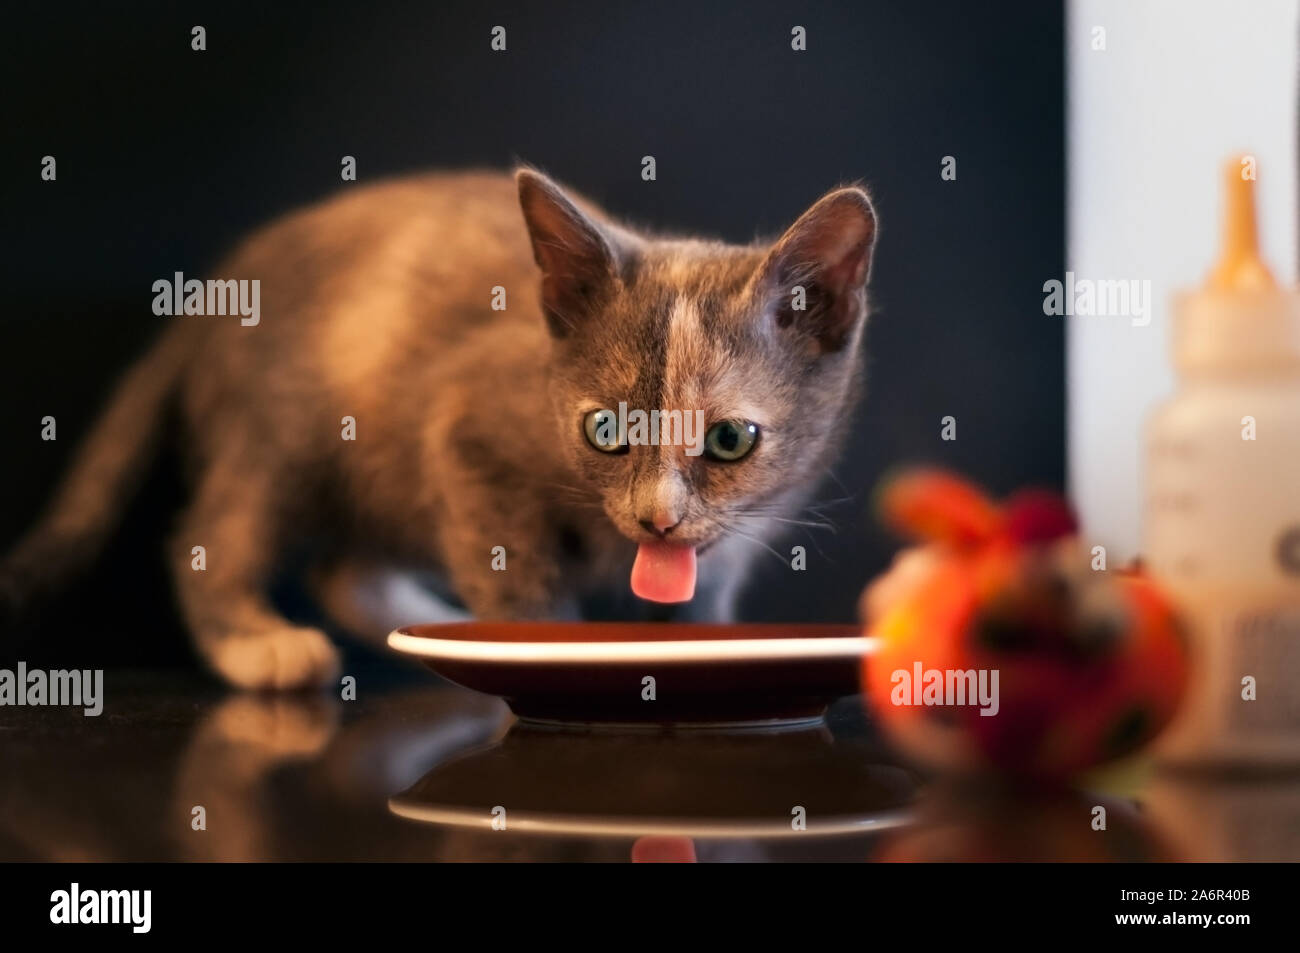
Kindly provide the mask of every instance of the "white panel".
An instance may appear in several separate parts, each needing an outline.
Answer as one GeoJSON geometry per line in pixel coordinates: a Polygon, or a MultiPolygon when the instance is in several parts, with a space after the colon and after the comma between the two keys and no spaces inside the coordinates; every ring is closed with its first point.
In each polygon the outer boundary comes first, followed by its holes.
{"type": "Polygon", "coordinates": [[[1288,0],[1071,0],[1067,28],[1068,84],[1068,267],[1081,279],[1150,279],[1153,299],[1150,325],[1143,327],[1124,317],[1071,317],[1068,332],[1068,413],[1070,490],[1090,540],[1108,545],[1113,560],[1126,560],[1138,552],[1140,494],[1140,431],[1147,412],[1174,386],[1167,347],[1170,292],[1202,281],[1216,250],[1220,199],[1218,188],[1223,160],[1237,151],[1258,157],[1260,224],[1265,255],[1281,282],[1296,280],[1296,168],[1297,2],[1288,0]],[[1106,50],[1091,50],[1094,27],[1105,28],[1106,50]]]}

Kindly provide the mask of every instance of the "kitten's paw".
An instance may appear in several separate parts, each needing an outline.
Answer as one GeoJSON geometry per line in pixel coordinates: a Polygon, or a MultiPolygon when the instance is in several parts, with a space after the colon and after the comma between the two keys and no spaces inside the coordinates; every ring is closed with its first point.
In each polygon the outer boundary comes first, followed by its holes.
{"type": "Polygon", "coordinates": [[[213,668],[233,685],[246,689],[265,689],[288,690],[319,687],[332,683],[339,676],[340,658],[338,651],[324,634],[315,628],[287,627],[262,632],[227,636],[210,651],[209,656],[213,668]]]}

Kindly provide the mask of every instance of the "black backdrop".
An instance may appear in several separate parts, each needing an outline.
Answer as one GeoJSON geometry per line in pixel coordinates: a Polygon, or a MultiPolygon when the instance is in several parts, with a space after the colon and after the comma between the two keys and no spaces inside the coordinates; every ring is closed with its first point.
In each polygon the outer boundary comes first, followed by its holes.
{"type": "MultiPolygon", "coordinates": [[[[0,312],[0,439],[5,450],[0,543],[7,546],[32,519],[115,378],[167,319],[151,315],[151,281],[179,270],[200,275],[242,232],[290,208],[339,189],[340,156],[356,155],[360,181],[420,168],[533,162],[634,222],[743,240],[780,229],[832,184],[862,179],[872,190],[881,220],[866,402],[826,497],[854,497],[830,509],[839,531],[808,537],[809,569],[799,574],[772,559],[743,606],[746,618],[848,620],[865,579],[885,565],[896,543],[874,525],[867,508],[870,487],[885,467],[907,459],[947,463],[1002,493],[1026,482],[1060,486],[1064,478],[1064,326],[1041,311],[1041,283],[1064,270],[1063,10],[1044,0],[825,3],[486,4],[448,0],[412,4],[316,3],[297,9],[266,3],[93,5],[6,12],[3,178],[5,306],[0,312]],[[41,156],[57,156],[57,182],[40,181],[41,156]],[[640,181],[640,157],[657,157],[658,181],[640,181]],[[59,440],[40,441],[40,418],[57,417],[59,440]],[[940,418],[957,416],[958,440],[940,441],[940,418]],[[508,52],[490,51],[490,30],[507,27],[508,52]],[[790,50],[791,27],[807,27],[807,52],[790,50]],[[207,28],[207,52],[190,50],[194,24],[207,28]],[[940,180],[945,155],[957,157],[957,181],[940,180]]],[[[188,658],[161,565],[160,540],[182,491],[165,461],[127,513],[127,523],[93,573],[55,606],[25,657],[89,664],[182,662],[188,658]]]]}

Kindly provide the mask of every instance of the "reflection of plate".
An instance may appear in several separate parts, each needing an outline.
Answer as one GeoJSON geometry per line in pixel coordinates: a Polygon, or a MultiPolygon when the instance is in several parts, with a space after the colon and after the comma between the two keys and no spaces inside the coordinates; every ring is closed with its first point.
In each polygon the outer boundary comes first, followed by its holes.
{"type": "Polygon", "coordinates": [[[511,729],[502,741],[436,767],[406,792],[389,800],[390,811],[408,819],[448,827],[493,830],[493,822],[503,816],[507,831],[560,835],[639,837],[649,835],[723,839],[868,833],[908,823],[915,790],[913,775],[882,761],[878,750],[861,741],[835,741],[823,726],[780,732],[667,732],[559,731],[520,723],[511,729]],[[798,813],[807,820],[803,830],[791,823],[798,813]]]}
{"type": "MultiPolygon", "coordinates": [[[[907,823],[908,813],[899,810],[871,816],[820,819],[801,832],[794,831],[789,820],[780,819],[746,822],[723,819],[696,821],[653,818],[608,818],[595,815],[579,816],[517,812],[508,815],[508,830],[526,833],[541,833],[556,836],[603,836],[614,837],[673,836],[707,839],[754,839],[798,833],[817,835],[863,833],[897,827],[907,823]]],[[[450,827],[490,829],[493,818],[484,816],[481,810],[453,809],[411,803],[395,798],[390,803],[390,809],[400,817],[450,827]]]]}
{"type": "Polygon", "coordinates": [[[861,660],[872,644],[855,625],[718,625],[647,623],[508,623],[474,622],[406,627],[389,635],[392,648],[420,657],[435,672],[465,687],[503,697],[521,718],[543,721],[614,723],[717,723],[797,721],[820,718],[830,700],[857,692],[861,660]]]}

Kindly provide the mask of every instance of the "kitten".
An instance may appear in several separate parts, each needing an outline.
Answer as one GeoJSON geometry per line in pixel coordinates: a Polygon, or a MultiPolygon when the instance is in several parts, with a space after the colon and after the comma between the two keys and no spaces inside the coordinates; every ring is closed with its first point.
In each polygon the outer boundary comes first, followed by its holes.
{"type": "Polygon", "coordinates": [[[179,520],[169,550],[180,606],[202,657],[230,683],[249,688],[290,688],[326,683],[337,676],[338,654],[323,632],[293,625],[272,608],[265,591],[272,572],[295,547],[311,550],[328,604],[363,628],[339,593],[360,589],[382,604],[425,590],[391,582],[388,569],[436,571],[475,617],[527,619],[564,614],[582,597],[609,590],[669,601],[691,598],[699,554],[700,590],[689,607],[695,616],[727,619],[747,562],[785,516],[798,512],[825,471],[855,396],[876,223],[869,197],[856,186],[828,192],[774,244],[742,246],[648,235],[620,225],[536,171],[524,168],[513,176],[487,172],[433,174],[361,188],[281,219],[245,240],[217,275],[261,281],[260,323],[244,327],[238,317],[181,316],[126,377],[45,515],[0,568],[0,589],[17,598],[50,585],[91,558],[145,468],[171,409],[177,410],[193,479],[193,498],[179,520]],[[619,403],[634,410],[701,411],[706,434],[697,445],[638,445],[616,425],[619,403]],[[199,545],[207,568],[195,569],[199,545]]]}

